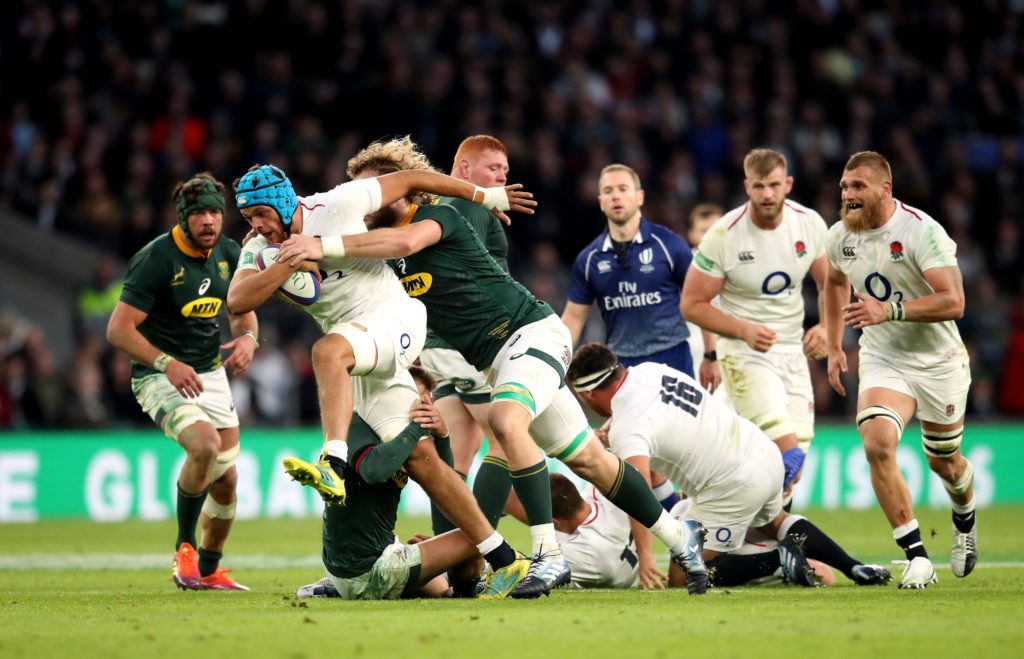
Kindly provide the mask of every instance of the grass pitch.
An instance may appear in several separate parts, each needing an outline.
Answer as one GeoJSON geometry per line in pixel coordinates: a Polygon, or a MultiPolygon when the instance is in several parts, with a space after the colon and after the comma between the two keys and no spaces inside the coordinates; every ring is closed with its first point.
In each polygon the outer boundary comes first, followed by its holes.
{"type": "MultiPolygon", "coordinates": [[[[889,587],[857,588],[838,575],[839,585],[814,590],[780,586],[719,589],[699,598],[680,591],[563,591],[538,601],[473,602],[420,600],[395,602],[296,601],[294,588],[319,578],[319,520],[267,520],[238,522],[223,565],[253,590],[249,593],[181,592],[170,581],[171,548],[175,533],[173,524],[135,522],[109,525],[74,521],[0,527],[0,657],[310,657],[488,657],[804,657],[941,657],[945,656],[1024,657],[1024,548],[1024,507],[1002,507],[979,513],[982,562],[968,579],[955,579],[948,569],[949,512],[921,510],[918,517],[939,572],[939,583],[924,591],[905,592],[889,587]]],[[[855,512],[811,511],[808,516],[863,561],[884,562],[900,557],[879,510],[855,512]]],[[[515,521],[504,521],[501,529],[517,547],[529,546],[528,532],[515,521]]],[[[428,519],[401,519],[400,537],[429,528],[428,519]]]]}

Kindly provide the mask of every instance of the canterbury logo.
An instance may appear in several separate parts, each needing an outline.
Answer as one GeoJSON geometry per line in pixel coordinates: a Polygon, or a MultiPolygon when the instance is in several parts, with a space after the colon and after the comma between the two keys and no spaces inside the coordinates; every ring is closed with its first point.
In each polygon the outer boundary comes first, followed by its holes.
{"type": "Polygon", "coordinates": [[[738,260],[742,263],[746,263],[753,262],[755,259],[753,251],[743,251],[738,253],[738,260]]]}
{"type": "Polygon", "coordinates": [[[855,248],[851,246],[844,246],[842,249],[842,256],[847,259],[856,258],[855,248]]]}
{"type": "Polygon", "coordinates": [[[432,275],[429,273],[418,273],[401,278],[401,281],[407,294],[411,297],[416,297],[425,294],[430,290],[432,283],[432,275]]]}
{"type": "Polygon", "coordinates": [[[213,318],[217,316],[223,302],[221,299],[213,297],[203,297],[195,300],[191,301],[182,307],[181,313],[184,317],[207,318],[213,318]]]}

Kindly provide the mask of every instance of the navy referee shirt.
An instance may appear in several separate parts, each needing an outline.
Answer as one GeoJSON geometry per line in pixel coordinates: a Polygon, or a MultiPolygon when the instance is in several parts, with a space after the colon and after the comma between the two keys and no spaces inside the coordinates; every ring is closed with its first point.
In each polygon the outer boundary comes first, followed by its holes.
{"type": "Polygon", "coordinates": [[[574,263],[568,294],[568,301],[588,306],[596,301],[607,330],[607,345],[620,357],[642,357],[663,351],[678,345],[688,338],[689,332],[679,310],[681,288],[692,257],[691,249],[683,239],[671,230],[641,218],[639,230],[629,247],[625,258],[620,261],[616,255],[607,228],[578,255],[574,263]]]}

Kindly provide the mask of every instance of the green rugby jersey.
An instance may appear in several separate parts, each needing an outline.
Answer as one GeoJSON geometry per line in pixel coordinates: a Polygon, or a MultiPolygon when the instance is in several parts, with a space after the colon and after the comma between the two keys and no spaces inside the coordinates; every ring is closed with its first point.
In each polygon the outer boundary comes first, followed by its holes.
{"type": "MultiPolygon", "coordinates": [[[[504,230],[499,219],[483,206],[461,198],[447,197],[440,197],[437,203],[453,206],[473,227],[484,246],[490,254],[505,272],[509,272],[508,259],[508,241],[504,230]]],[[[424,348],[440,348],[451,349],[452,347],[428,327],[424,348]]]]}
{"type": "Polygon", "coordinates": [[[395,527],[401,491],[408,482],[408,474],[401,468],[416,443],[416,437],[401,435],[387,444],[381,444],[376,434],[357,414],[353,414],[348,439],[349,452],[343,476],[347,495],[345,504],[341,506],[326,506],[323,517],[323,561],[330,574],[340,578],[353,578],[368,572],[387,547],[395,542],[395,527]],[[393,474],[376,483],[368,483],[360,474],[369,461],[375,461],[374,472],[378,474],[393,474]]]}
{"type": "Polygon", "coordinates": [[[387,261],[401,280],[408,294],[424,302],[428,311],[427,326],[479,370],[489,367],[502,346],[515,330],[553,314],[553,310],[505,272],[488,252],[471,223],[449,205],[431,205],[415,209],[410,222],[434,220],[443,228],[441,241],[415,254],[387,261]]]}
{"type": "MultiPolygon", "coordinates": [[[[177,227],[153,240],[131,258],[120,301],[149,314],[137,329],[154,347],[191,366],[198,372],[208,372],[221,367],[220,332],[217,317],[225,301],[231,279],[240,254],[240,246],[233,240],[222,235],[209,254],[189,248],[177,227]]],[[[148,366],[132,361],[132,378],[139,378],[157,372],[148,366]]]]}

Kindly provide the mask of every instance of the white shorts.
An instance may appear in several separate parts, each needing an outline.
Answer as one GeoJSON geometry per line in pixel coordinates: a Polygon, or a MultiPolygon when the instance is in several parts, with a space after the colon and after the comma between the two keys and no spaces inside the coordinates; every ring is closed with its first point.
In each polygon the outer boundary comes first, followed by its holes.
{"type": "Polygon", "coordinates": [[[404,545],[397,540],[387,547],[368,572],[356,577],[344,578],[328,575],[342,598],[352,600],[373,600],[400,599],[408,586],[413,570],[421,565],[420,548],[416,545],[404,545]]]}
{"type": "Polygon", "coordinates": [[[746,462],[747,468],[734,473],[726,480],[712,485],[692,498],[692,502],[684,513],[684,518],[699,520],[708,531],[703,548],[722,553],[735,552],[743,546],[748,528],[760,527],[772,521],[782,509],[783,503],[782,489],[784,477],[784,469],[780,452],[772,442],[758,441],[746,462]]]}
{"type": "Polygon", "coordinates": [[[754,423],[773,440],[792,433],[796,434],[802,448],[806,451],[814,435],[814,397],[806,357],[802,352],[790,353],[773,352],[769,353],[740,352],[723,356],[720,361],[723,380],[729,398],[738,414],[754,423]]]}
{"type": "Polygon", "coordinates": [[[335,325],[328,329],[327,333],[341,335],[351,344],[355,357],[355,365],[350,373],[354,376],[373,375],[387,377],[408,369],[420,354],[424,343],[426,331],[426,309],[420,301],[410,298],[402,300],[388,301],[373,311],[335,325]]]}
{"type": "Polygon", "coordinates": [[[913,369],[905,366],[896,367],[878,356],[861,352],[858,369],[860,394],[871,388],[883,388],[899,392],[914,398],[917,404],[916,415],[919,420],[939,424],[950,424],[956,422],[965,412],[971,379],[969,359],[966,349],[961,349],[959,358],[951,359],[944,368],[924,370],[913,369]]]}
{"type": "Polygon", "coordinates": [[[420,355],[421,366],[438,382],[433,395],[435,401],[450,396],[458,396],[465,404],[484,404],[489,402],[492,388],[487,382],[487,375],[470,364],[466,360],[458,350],[443,348],[424,348],[420,355]]]}
{"type": "Polygon", "coordinates": [[[507,401],[519,404],[535,417],[528,431],[536,443],[547,455],[568,462],[577,455],[594,436],[579,402],[564,383],[565,372],[571,359],[571,336],[568,329],[557,316],[552,315],[518,329],[500,350],[488,371],[488,381],[493,387],[491,402],[507,401]]]}
{"type": "Polygon", "coordinates": [[[177,442],[182,431],[197,422],[203,421],[211,424],[217,429],[234,428],[239,426],[239,422],[225,369],[219,368],[213,371],[198,374],[203,384],[203,391],[198,398],[190,399],[183,397],[171,384],[162,372],[131,380],[132,390],[143,411],[161,427],[167,436],[177,442]]]}

